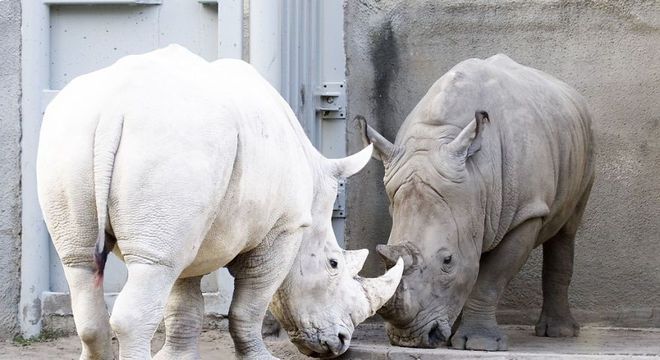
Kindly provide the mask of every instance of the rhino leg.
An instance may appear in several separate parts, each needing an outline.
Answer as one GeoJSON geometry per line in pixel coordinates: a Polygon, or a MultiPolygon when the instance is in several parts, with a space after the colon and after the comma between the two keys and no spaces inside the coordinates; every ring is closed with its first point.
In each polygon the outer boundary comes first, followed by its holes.
{"type": "Polygon", "coordinates": [[[110,328],[108,311],[104,300],[103,285],[97,286],[95,277],[96,267],[93,256],[94,245],[98,234],[96,212],[94,206],[94,194],[83,190],[94,188],[92,176],[80,176],[78,171],[60,170],[61,160],[67,164],[75,164],[75,170],[88,169],[91,175],[91,169],[85,167],[89,165],[82,151],[64,153],[60,151],[51,164],[51,170],[45,169],[40,174],[39,199],[52,241],[61,261],[70,292],[71,304],[76,330],[81,341],[82,348],[80,360],[114,359],[111,343],[112,333],[110,328]]]}
{"type": "Polygon", "coordinates": [[[508,349],[506,336],[500,329],[496,320],[496,310],[500,297],[510,280],[515,276],[527,259],[529,254],[533,248],[541,226],[541,221],[538,217],[526,221],[507,234],[498,246],[493,250],[483,255],[480,264],[480,269],[477,281],[463,309],[461,321],[456,332],[451,339],[451,346],[458,349],[481,350],[495,351],[508,349]]]}
{"type": "Polygon", "coordinates": [[[559,232],[543,244],[543,271],[542,276],[543,298],[543,305],[540,317],[535,327],[536,336],[561,337],[570,337],[579,335],[579,325],[574,319],[570,311],[568,297],[568,288],[570,284],[573,270],[574,250],[574,242],[576,233],[589,197],[591,184],[578,203],[574,214],[559,232]]]}
{"type": "Polygon", "coordinates": [[[181,271],[181,266],[174,267],[167,265],[148,263],[131,263],[127,262],[128,278],[126,283],[116,299],[110,319],[110,323],[119,341],[119,359],[151,359],[151,346],[150,342],[163,317],[166,301],[174,283],[181,271]]]}
{"type": "Polygon", "coordinates": [[[268,360],[275,359],[266,348],[261,335],[263,319],[271,299],[285,278],[297,253],[303,230],[298,229],[290,233],[286,231],[274,236],[269,236],[256,248],[235,258],[228,267],[235,280],[233,297],[229,311],[229,331],[234,343],[238,359],[261,359],[268,360]]]}
{"type": "Polygon", "coordinates": [[[579,326],[572,316],[569,308],[568,297],[568,289],[571,279],[573,266],[574,234],[567,234],[563,230],[543,244],[543,272],[542,276],[543,298],[543,305],[540,317],[535,327],[536,336],[561,337],[577,336],[579,332],[579,326]]]}
{"type": "Polygon", "coordinates": [[[175,282],[169,297],[164,316],[166,335],[165,343],[161,349],[154,358],[154,360],[178,359],[183,360],[196,360],[201,358],[198,346],[198,342],[202,329],[204,310],[204,300],[202,294],[200,285],[202,276],[180,279],[175,282]]]}
{"type": "Polygon", "coordinates": [[[82,344],[81,360],[112,359],[114,358],[111,346],[111,332],[108,312],[105,305],[102,286],[95,286],[95,268],[91,260],[87,266],[75,267],[64,265],[64,271],[70,290],[72,309],[77,332],[82,344]]]}

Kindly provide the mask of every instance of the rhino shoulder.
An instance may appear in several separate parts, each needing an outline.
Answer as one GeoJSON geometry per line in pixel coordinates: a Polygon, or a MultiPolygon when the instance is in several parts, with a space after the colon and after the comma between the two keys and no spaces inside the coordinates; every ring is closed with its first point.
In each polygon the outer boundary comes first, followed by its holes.
{"type": "Polygon", "coordinates": [[[502,53],[500,53],[487,58],[485,61],[489,63],[496,64],[501,64],[517,66],[522,66],[513,60],[508,56],[502,53]]]}

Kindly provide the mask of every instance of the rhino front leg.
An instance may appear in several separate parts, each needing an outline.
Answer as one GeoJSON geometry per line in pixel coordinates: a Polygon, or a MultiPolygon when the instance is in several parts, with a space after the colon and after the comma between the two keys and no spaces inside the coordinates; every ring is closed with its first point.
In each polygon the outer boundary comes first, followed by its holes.
{"type": "Polygon", "coordinates": [[[169,359],[176,360],[196,360],[201,358],[198,346],[199,337],[202,330],[204,311],[204,301],[200,285],[202,276],[196,277],[178,279],[175,283],[170,294],[166,308],[164,317],[166,332],[166,336],[165,343],[161,349],[154,358],[154,360],[164,360],[169,359]]]}
{"type": "Polygon", "coordinates": [[[235,258],[228,267],[231,273],[235,278],[235,288],[229,312],[229,331],[234,343],[238,359],[265,359],[269,360],[274,359],[266,348],[261,335],[262,322],[271,299],[286,276],[298,251],[302,234],[302,229],[297,229],[292,232],[283,232],[273,237],[269,236],[256,248],[235,258]]]}
{"type": "Polygon", "coordinates": [[[480,264],[478,279],[463,309],[461,322],[456,332],[451,339],[451,347],[459,349],[495,351],[499,350],[507,350],[508,346],[506,337],[499,327],[496,320],[496,310],[500,297],[510,280],[515,276],[527,259],[529,254],[533,248],[541,226],[541,219],[535,218],[525,222],[506,235],[499,245],[493,250],[483,255],[480,264]]]}
{"type": "Polygon", "coordinates": [[[591,185],[590,184],[576,207],[574,215],[555,236],[543,244],[543,271],[542,276],[543,298],[543,305],[541,314],[535,328],[536,336],[561,337],[570,337],[579,335],[579,325],[574,319],[570,311],[568,299],[568,289],[572,277],[574,257],[574,244],[575,236],[590,194],[591,185]]]}

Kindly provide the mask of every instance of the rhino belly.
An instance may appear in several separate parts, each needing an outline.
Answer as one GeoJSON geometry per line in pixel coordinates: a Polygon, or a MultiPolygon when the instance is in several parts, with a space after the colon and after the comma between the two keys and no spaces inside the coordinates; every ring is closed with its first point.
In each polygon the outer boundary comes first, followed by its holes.
{"type": "Polygon", "coordinates": [[[202,242],[195,258],[191,264],[184,269],[180,277],[183,278],[203,275],[207,274],[227,265],[239,254],[245,249],[246,241],[237,237],[230,231],[219,231],[212,229],[202,242]]]}

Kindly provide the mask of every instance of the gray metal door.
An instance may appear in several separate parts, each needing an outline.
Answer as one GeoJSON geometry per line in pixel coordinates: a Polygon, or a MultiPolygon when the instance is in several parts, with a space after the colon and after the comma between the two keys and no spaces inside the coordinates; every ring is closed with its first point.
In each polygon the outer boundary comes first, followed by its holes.
{"type": "MultiPolygon", "coordinates": [[[[295,111],[313,143],[328,157],[345,156],[345,104],[343,30],[343,1],[336,0],[221,0],[219,5],[217,0],[23,0],[23,8],[23,158],[22,162],[23,200],[23,234],[22,281],[20,313],[23,334],[28,337],[40,333],[42,316],[50,314],[68,315],[68,289],[59,259],[49,240],[36,197],[36,184],[34,168],[40,123],[43,111],[54,95],[76,76],[110,65],[122,56],[146,52],[173,43],[180,44],[210,61],[223,56],[248,60],[279,90],[295,111]]],[[[226,315],[233,290],[233,281],[225,269],[205,276],[202,283],[207,312],[226,315]]],[[[104,284],[106,300],[110,306],[126,280],[125,266],[111,254],[108,262],[104,284]]],[[[347,213],[339,200],[333,223],[339,239],[343,239],[343,219],[347,213]]]]}
{"type": "MultiPolygon", "coordinates": [[[[49,0],[53,3],[50,7],[50,44],[49,95],[64,87],[69,81],[79,75],[110,65],[120,57],[130,54],[141,53],[173,43],[178,43],[209,60],[215,60],[218,55],[217,45],[218,41],[217,7],[204,6],[194,1],[165,1],[161,4],[143,5],[98,5],[91,1],[92,6],[69,5],[60,5],[58,0],[49,0]]],[[[121,290],[126,278],[125,266],[112,255],[109,261],[107,275],[104,282],[106,292],[115,293],[121,290]]],[[[51,245],[50,254],[50,287],[52,292],[67,292],[68,288],[57,255],[51,245]]],[[[204,281],[204,291],[217,291],[217,281],[204,281]]]]}

